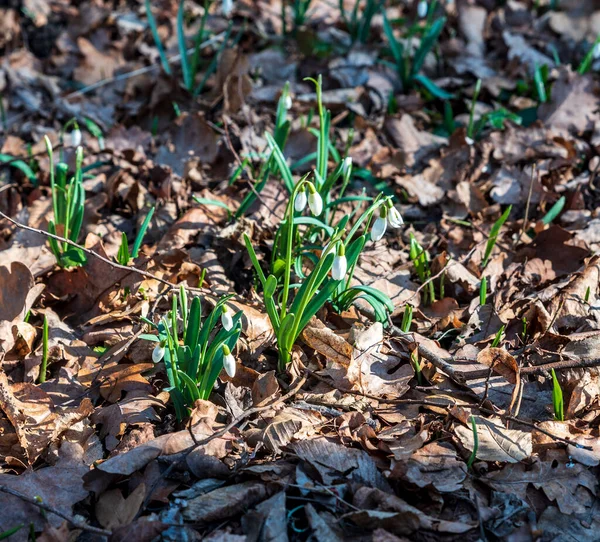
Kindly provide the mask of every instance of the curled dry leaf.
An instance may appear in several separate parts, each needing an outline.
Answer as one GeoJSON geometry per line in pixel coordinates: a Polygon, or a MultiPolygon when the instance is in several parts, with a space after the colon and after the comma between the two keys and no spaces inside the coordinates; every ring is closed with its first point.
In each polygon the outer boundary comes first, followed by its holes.
{"type": "MultiPolygon", "coordinates": [[[[505,428],[500,419],[490,419],[479,416],[473,416],[476,424],[478,438],[477,459],[484,461],[493,461],[513,463],[517,463],[531,456],[532,452],[532,437],[530,433],[519,430],[505,428]]],[[[457,426],[455,431],[462,443],[468,450],[472,451],[474,447],[474,436],[471,427],[457,426]]]]}
{"type": "Polygon", "coordinates": [[[48,395],[38,387],[30,383],[9,384],[6,374],[0,371],[0,408],[5,414],[13,426],[21,446],[25,452],[29,465],[33,464],[44,452],[50,444],[56,442],[63,433],[73,425],[89,416],[93,411],[93,407],[89,399],[83,399],[77,408],[56,408],[48,395]]]}
{"type": "Polygon", "coordinates": [[[458,534],[464,533],[476,527],[476,525],[454,521],[446,521],[428,515],[422,511],[396,496],[374,488],[361,487],[354,495],[353,504],[360,509],[375,510],[387,512],[395,512],[401,514],[411,513],[417,516],[419,524],[417,529],[447,533],[458,534]]]}
{"type": "Polygon", "coordinates": [[[133,521],[141,506],[144,500],[146,488],[143,483],[136,487],[127,498],[124,498],[122,492],[118,489],[112,489],[102,494],[99,498],[95,508],[96,517],[101,525],[107,529],[111,530],[128,525],[133,521]]]}
{"type": "Polygon", "coordinates": [[[414,452],[409,459],[393,463],[392,478],[399,478],[420,488],[431,486],[443,493],[456,491],[462,488],[463,482],[468,474],[465,463],[459,460],[453,447],[445,443],[433,442],[414,452]]]}
{"type": "Polygon", "coordinates": [[[541,489],[550,500],[555,500],[562,513],[569,514],[576,514],[589,513],[596,501],[598,482],[595,476],[583,465],[577,463],[571,464],[563,451],[556,451],[552,453],[548,453],[545,461],[536,458],[532,465],[519,464],[507,465],[501,470],[490,473],[482,480],[498,491],[515,494],[523,499],[527,499],[527,490],[530,483],[537,489],[541,489]]]}

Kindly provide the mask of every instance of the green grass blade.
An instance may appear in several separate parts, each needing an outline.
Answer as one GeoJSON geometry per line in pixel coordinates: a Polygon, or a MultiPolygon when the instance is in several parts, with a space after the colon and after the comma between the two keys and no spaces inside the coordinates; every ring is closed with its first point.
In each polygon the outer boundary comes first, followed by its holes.
{"type": "Polygon", "coordinates": [[[184,0],[181,0],[179,4],[177,19],[177,34],[178,46],[181,59],[181,65],[183,78],[185,87],[189,92],[193,92],[193,84],[185,40],[184,17],[184,0]]]}
{"type": "Polygon", "coordinates": [[[132,249],[131,256],[134,259],[138,257],[139,252],[143,239],[148,228],[151,220],[155,211],[155,206],[153,206],[148,213],[137,235],[132,249]]]}
{"type": "Polygon", "coordinates": [[[171,75],[171,70],[168,59],[165,52],[158,30],[157,26],[156,21],[152,13],[151,8],[150,0],[145,0],[145,4],[146,14],[148,21],[160,58],[163,69],[167,75],[171,75]]]}

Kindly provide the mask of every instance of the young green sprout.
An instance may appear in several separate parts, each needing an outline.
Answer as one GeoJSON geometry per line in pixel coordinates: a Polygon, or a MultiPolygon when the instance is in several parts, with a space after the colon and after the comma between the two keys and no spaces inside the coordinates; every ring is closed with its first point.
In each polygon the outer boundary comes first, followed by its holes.
{"type": "Polygon", "coordinates": [[[491,255],[497,241],[498,236],[502,227],[507,220],[509,216],[512,209],[512,205],[509,205],[502,215],[498,219],[491,228],[484,255],[484,258],[481,265],[482,269],[486,267],[491,257],[491,255]]]}
{"type": "Polygon", "coordinates": [[[480,285],[480,306],[484,306],[486,304],[487,296],[487,279],[486,277],[482,277],[480,285]]]}
{"type": "Polygon", "coordinates": [[[413,314],[413,308],[411,304],[406,304],[401,325],[401,330],[405,333],[409,333],[412,322],[413,314]]]}
{"type": "Polygon", "coordinates": [[[132,250],[130,252],[126,233],[122,232],[122,237],[121,243],[117,255],[117,262],[121,265],[128,265],[131,260],[138,257],[140,247],[156,207],[152,207],[146,217],[136,237],[132,250]]]}
{"type": "Polygon", "coordinates": [[[410,357],[411,363],[413,366],[418,385],[421,386],[423,383],[423,379],[422,375],[421,366],[419,359],[418,349],[416,349],[411,352],[410,357]]]}
{"type": "Polygon", "coordinates": [[[564,421],[564,403],[562,390],[554,369],[551,369],[552,380],[553,384],[553,391],[552,395],[553,399],[553,406],[555,419],[559,421],[564,421]]]}
{"type": "Polygon", "coordinates": [[[39,374],[38,381],[40,383],[45,383],[47,374],[48,350],[48,344],[49,332],[48,321],[46,316],[44,316],[42,336],[42,357],[39,374]]]}
{"type": "Polygon", "coordinates": [[[471,425],[473,433],[473,449],[471,454],[467,462],[467,468],[471,468],[474,463],[476,459],[478,450],[479,442],[476,422],[473,416],[471,416],[471,425]]]}
{"type": "Polygon", "coordinates": [[[585,295],[584,298],[584,303],[589,304],[590,294],[591,296],[591,289],[589,285],[586,289],[585,295]]]}
{"type": "Polygon", "coordinates": [[[495,348],[499,346],[503,336],[505,329],[505,325],[502,325],[496,334],[493,341],[491,345],[492,348],[495,348]]]}

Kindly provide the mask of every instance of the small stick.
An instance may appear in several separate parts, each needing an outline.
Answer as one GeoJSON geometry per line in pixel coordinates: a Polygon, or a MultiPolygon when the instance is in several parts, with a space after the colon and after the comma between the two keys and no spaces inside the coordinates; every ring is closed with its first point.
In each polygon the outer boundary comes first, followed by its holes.
{"type": "Polygon", "coordinates": [[[85,253],[100,260],[114,268],[136,273],[145,277],[154,279],[161,283],[165,284],[172,288],[177,287],[174,284],[151,273],[132,266],[121,265],[69,239],[45,231],[40,229],[28,226],[17,221],[0,211],[0,217],[4,218],[17,227],[46,237],[51,238],[77,248],[81,250],[85,253]]]}
{"type": "Polygon", "coordinates": [[[58,516],[67,521],[75,527],[82,530],[105,536],[113,535],[111,531],[91,526],[86,523],[79,520],[74,517],[59,510],[45,503],[40,499],[36,499],[35,497],[31,497],[5,485],[0,485],[0,491],[14,496],[43,510],[58,516]]]}

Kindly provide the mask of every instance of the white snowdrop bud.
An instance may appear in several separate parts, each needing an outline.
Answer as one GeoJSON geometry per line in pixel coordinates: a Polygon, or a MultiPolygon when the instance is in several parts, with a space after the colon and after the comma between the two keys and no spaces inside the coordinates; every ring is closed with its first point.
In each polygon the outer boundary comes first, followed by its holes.
{"type": "Polygon", "coordinates": [[[225,343],[222,348],[224,356],[223,359],[223,365],[226,372],[232,379],[235,376],[236,370],[236,361],[229,348],[225,343]]]}
{"type": "Polygon", "coordinates": [[[301,213],[305,208],[307,204],[307,198],[306,191],[303,187],[297,194],[295,199],[294,206],[296,212],[301,213]]]}
{"type": "Polygon", "coordinates": [[[332,267],[332,278],[335,280],[344,280],[347,270],[347,260],[345,254],[345,247],[343,243],[339,243],[337,253],[334,259],[332,267]]]}
{"type": "Polygon", "coordinates": [[[420,0],[418,4],[417,11],[419,18],[424,18],[427,16],[428,10],[428,4],[426,0],[420,0]]]}
{"type": "Polygon", "coordinates": [[[153,350],[152,355],[152,360],[154,363],[158,363],[163,359],[165,352],[165,348],[163,344],[162,343],[158,343],[153,350]]]}
{"type": "Polygon", "coordinates": [[[72,146],[76,147],[80,145],[82,141],[82,134],[79,128],[75,128],[71,133],[71,142],[72,146]]]}
{"type": "Polygon", "coordinates": [[[221,322],[223,326],[223,327],[226,331],[230,331],[233,327],[233,322],[231,314],[231,312],[225,304],[222,308],[221,318],[221,322]]]}
{"type": "Polygon", "coordinates": [[[323,202],[321,197],[317,191],[312,183],[308,183],[309,192],[308,199],[308,204],[311,211],[314,216],[320,216],[323,210],[323,202]]]}

